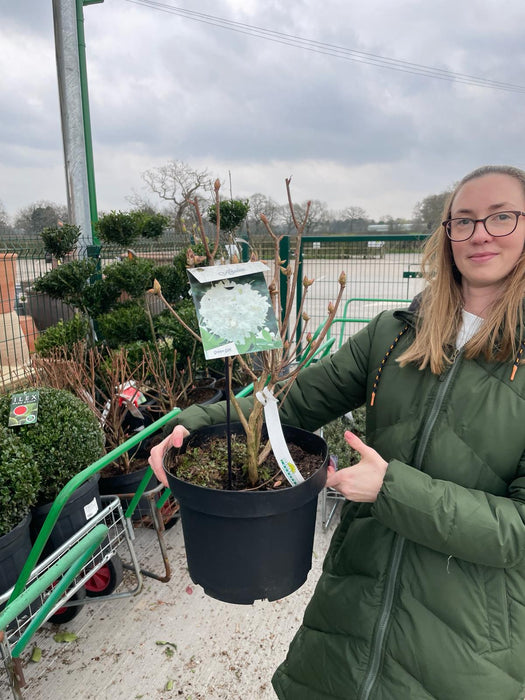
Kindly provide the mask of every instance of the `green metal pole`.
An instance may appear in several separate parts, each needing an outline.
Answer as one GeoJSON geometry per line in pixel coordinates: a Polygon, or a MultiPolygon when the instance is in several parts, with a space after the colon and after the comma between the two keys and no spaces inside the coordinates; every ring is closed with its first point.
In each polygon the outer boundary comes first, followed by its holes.
{"type": "MultiPolygon", "coordinates": [[[[94,246],[100,243],[96,234],[95,224],[98,220],[98,216],[94,172],[94,166],[88,90],[87,79],[86,56],[86,50],[84,30],[83,4],[94,4],[88,0],[76,0],[78,47],[81,91],[86,158],[90,214],[91,219],[92,239],[94,246]]],[[[104,0],[97,0],[100,2],[104,0]]]]}

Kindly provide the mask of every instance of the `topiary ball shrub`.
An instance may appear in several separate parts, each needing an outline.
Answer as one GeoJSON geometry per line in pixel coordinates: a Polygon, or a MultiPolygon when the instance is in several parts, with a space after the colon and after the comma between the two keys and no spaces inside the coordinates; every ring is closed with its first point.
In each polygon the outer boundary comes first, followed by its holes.
{"type": "Polygon", "coordinates": [[[100,217],[98,221],[95,225],[99,238],[106,243],[129,246],[138,237],[139,233],[136,226],[133,214],[125,212],[112,210],[112,211],[100,217]]]}
{"type": "Polygon", "coordinates": [[[40,473],[34,459],[31,447],[20,440],[16,433],[16,428],[10,428],[0,425],[0,536],[7,534],[27,515],[31,506],[36,503],[41,481],[40,473]]]}
{"type": "MultiPolygon", "coordinates": [[[[41,477],[41,484],[37,499],[37,506],[52,502],[66,483],[76,474],[101,457],[104,451],[104,433],[96,417],[87,404],[66,390],[62,390],[40,387],[39,392],[38,418],[36,423],[11,428],[20,441],[31,448],[34,460],[41,477]]],[[[7,426],[11,398],[10,394],[0,397],[0,425],[7,426]]]]}
{"type": "Polygon", "coordinates": [[[59,226],[47,227],[43,229],[40,235],[46,252],[61,260],[67,255],[75,250],[80,236],[80,227],[66,223],[59,226]]]}
{"type": "Polygon", "coordinates": [[[35,339],[35,348],[38,353],[44,357],[48,357],[58,348],[65,349],[72,351],[76,344],[80,342],[85,341],[89,330],[89,323],[88,319],[80,314],[76,314],[73,318],[68,321],[60,321],[55,326],[51,326],[35,339]]]}
{"type": "Polygon", "coordinates": [[[99,316],[96,320],[99,333],[99,338],[105,341],[108,347],[115,348],[138,341],[148,341],[152,340],[152,334],[150,322],[147,313],[142,305],[132,302],[125,302],[111,312],[99,316]]]}

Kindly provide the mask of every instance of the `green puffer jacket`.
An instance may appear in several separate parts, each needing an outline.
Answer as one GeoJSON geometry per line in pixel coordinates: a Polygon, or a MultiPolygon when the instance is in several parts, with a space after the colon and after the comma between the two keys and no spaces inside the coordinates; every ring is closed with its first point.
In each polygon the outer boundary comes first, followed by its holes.
{"type": "MultiPolygon", "coordinates": [[[[312,430],[367,401],[367,440],[390,464],[375,504],[346,503],[327,555],[320,580],[284,663],[277,669],[272,682],[280,700],[522,700],[525,689],[525,366],[510,380],[512,363],[491,364],[482,359],[466,361],[461,354],[440,377],[411,366],[400,368],[395,360],[413,340],[413,315],[401,311],[381,314],[332,356],[302,371],[281,410],[283,422],[312,430]],[[382,367],[373,407],[369,406],[378,368],[382,367]],[[396,344],[390,346],[407,323],[408,328],[396,344]]],[[[223,406],[187,409],[178,420],[190,429],[224,419],[223,406]]]]}

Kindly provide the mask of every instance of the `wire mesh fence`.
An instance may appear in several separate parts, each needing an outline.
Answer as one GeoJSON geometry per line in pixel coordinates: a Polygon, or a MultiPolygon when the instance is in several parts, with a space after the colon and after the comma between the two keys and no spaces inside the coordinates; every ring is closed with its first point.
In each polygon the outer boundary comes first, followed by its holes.
{"type": "Polygon", "coordinates": [[[303,308],[310,317],[309,328],[312,332],[326,319],[329,302],[334,302],[338,291],[338,280],[342,271],[346,273],[347,283],[332,331],[338,341],[334,346],[335,350],[347,338],[361,328],[382,310],[407,306],[415,295],[423,288],[420,273],[421,251],[427,237],[418,235],[390,236],[379,237],[364,236],[307,238],[303,240],[301,255],[302,259],[302,275],[316,280],[310,288],[303,308]]]}
{"type": "MultiPolygon", "coordinates": [[[[337,318],[333,332],[337,337],[336,348],[350,335],[360,329],[382,309],[406,305],[421,288],[422,282],[418,275],[424,235],[389,235],[380,237],[362,236],[343,236],[305,237],[299,252],[301,267],[298,283],[298,298],[300,303],[302,292],[302,280],[304,276],[315,280],[304,301],[304,309],[311,318],[308,328],[313,332],[326,319],[328,303],[334,300],[338,290],[339,274],[344,271],[347,277],[347,284],[337,318]]],[[[73,318],[76,309],[44,293],[33,291],[33,284],[47,272],[57,267],[57,261],[46,254],[43,247],[21,248],[12,243],[0,249],[0,357],[1,370],[0,390],[13,386],[30,371],[30,356],[35,350],[35,341],[46,329],[73,318]]],[[[175,256],[188,246],[188,240],[171,238],[129,250],[113,246],[95,246],[76,252],[75,258],[96,258],[99,262],[99,271],[102,275],[106,266],[130,256],[150,260],[159,266],[171,266],[175,256]]],[[[223,246],[227,254],[238,253],[241,259],[248,260],[250,248],[258,251],[259,257],[267,258],[270,268],[272,252],[268,242],[261,239],[250,241],[251,246],[240,245],[234,250],[223,246]]],[[[295,256],[294,241],[285,238],[280,257],[290,260],[295,256]]]]}

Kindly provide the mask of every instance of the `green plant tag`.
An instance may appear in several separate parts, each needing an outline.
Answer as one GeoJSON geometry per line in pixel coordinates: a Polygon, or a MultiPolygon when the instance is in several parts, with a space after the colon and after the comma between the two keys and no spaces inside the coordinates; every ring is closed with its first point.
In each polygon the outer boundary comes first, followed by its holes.
{"type": "Polygon", "coordinates": [[[39,398],[39,392],[36,390],[12,394],[8,422],[8,427],[18,426],[37,423],[39,398]]]}

